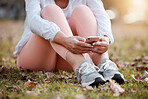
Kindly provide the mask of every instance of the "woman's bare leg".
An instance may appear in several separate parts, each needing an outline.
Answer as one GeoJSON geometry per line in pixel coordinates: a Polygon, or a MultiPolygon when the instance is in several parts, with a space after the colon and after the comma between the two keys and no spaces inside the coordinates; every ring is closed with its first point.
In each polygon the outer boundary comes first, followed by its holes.
{"type": "Polygon", "coordinates": [[[32,34],[29,40],[25,46],[23,48],[20,53],[17,57],[17,65],[19,69],[20,67],[24,69],[36,70],[53,71],[56,65],[56,55],[57,57],[56,53],[51,46],[51,45],[48,41],[43,38],[32,33],[32,34]],[[52,57],[51,59],[50,57],[51,57],[52,57]],[[50,59],[49,61],[49,57],[50,59]]]}
{"type": "MultiPolygon", "coordinates": [[[[87,38],[89,36],[97,36],[98,34],[97,27],[97,23],[95,18],[92,12],[88,7],[84,5],[79,5],[81,6],[76,7],[73,12],[71,16],[70,22],[69,23],[73,33],[76,35],[80,35],[79,36],[87,38]]],[[[94,53],[90,53],[92,59],[95,64],[96,65],[97,65],[101,63],[101,59],[104,58],[108,58],[106,59],[110,58],[108,56],[108,52],[101,54],[94,53]]]]}
{"type": "MultiPolygon", "coordinates": [[[[84,61],[86,59],[81,55],[77,55],[70,52],[65,48],[62,46],[52,42],[50,42],[46,40],[41,37],[34,34],[33,33],[30,39],[21,51],[17,58],[17,65],[18,67],[22,67],[23,69],[40,70],[48,71],[59,70],[59,69],[62,70],[72,71],[76,69],[76,67],[80,65],[80,63],[84,61]],[[58,53],[59,55],[56,54],[58,53]]],[[[51,21],[57,24],[61,29],[67,36],[71,36],[73,35],[65,17],[63,12],[58,6],[54,5],[48,5],[43,9],[41,14],[44,19],[51,21]]]]}
{"type": "MultiPolygon", "coordinates": [[[[68,36],[73,36],[73,35],[70,28],[68,23],[63,12],[60,8],[61,7],[59,7],[55,5],[49,5],[47,6],[42,10],[42,14],[41,14],[43,18],[49,21],[51,21],[57,24],[60,28],[62,32],[68,36]]],[[[64,58],[72,67],[74,71],[80,64],[81,63],[86,60],[85,59],[83,56],[83,55],[74,54],[72,53],[62,46],[57,44],[53,42],[51,42],[51,44],[53,48],[63,59],[62,59],[64,63],[64,58]]],[[[67,70],[66,65],[64,66],[63,67],[62,62],[58,63],[57,62],[56,69],[66,70],[65,69],[67,70]]],[[[60,59],[62,58],[57,58],[60,59]]],[[[59,61],[61,60],[56,60],[59,61]]]]}

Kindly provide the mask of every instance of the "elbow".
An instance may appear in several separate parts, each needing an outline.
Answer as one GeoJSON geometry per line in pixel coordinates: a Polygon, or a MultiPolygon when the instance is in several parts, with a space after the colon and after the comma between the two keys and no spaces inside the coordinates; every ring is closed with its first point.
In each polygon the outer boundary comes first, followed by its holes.
{"type": "Polygon", "coordinates": [[[30,16],[28,19],[28,25],[32,33],[36,33],[36,28],[38,24],[37,22],[38,16],[36,15],[32,15],[34,16],[30,16]]]}

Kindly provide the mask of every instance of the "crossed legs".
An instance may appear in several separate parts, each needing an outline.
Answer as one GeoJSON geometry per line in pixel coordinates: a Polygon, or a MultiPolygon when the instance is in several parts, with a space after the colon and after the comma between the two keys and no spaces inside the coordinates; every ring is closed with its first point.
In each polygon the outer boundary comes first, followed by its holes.
{"type": "MultiPolygon", "coordinates": [[[[62,46],[52,42],[50,42],[46,40],[41,37],[34,34],[33,33],[30,39],[21,51],[17,58],[17,65],[18,67],[22,67],[23,69],[42,70],[47,71],[62,70],[71,71],[75,70],[80,63],[86,60],[83,55],[74,54],[72,53],[62,46]]],[[[68,23],[65,17],[63,12],[58,6],[54,5],[49,5],[43,9],[41,14],[43,18],[49,21],[51,21],[55,23],[60,27],[62,32],[69,36],[78,35],[87,38],[87,36],[93,36],[97,35],[97,24],[94,16],[90,9],[87,7],[82,5],[75,8],[70,19],[69,24],[68,23]]],[[[107,51],[106,53],[101,55],[97,54],[91,54],[91,56],[95,64],[99,64],[102,57],[102,56],[108,58],[108,56],[107,51]]]]}

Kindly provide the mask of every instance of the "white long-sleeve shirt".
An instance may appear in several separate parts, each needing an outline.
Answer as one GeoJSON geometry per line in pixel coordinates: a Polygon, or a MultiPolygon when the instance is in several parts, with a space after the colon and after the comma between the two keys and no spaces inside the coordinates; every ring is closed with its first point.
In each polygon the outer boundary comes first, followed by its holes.
{"type": "MultiPolygon", "coordinates": [[[[56,0],[25,0],[26,8],[25,6],[26,13],[26,17],[24,25],[24,31],[20,41],[18,43],[16,47],[14,53],[13,51],[13,56],[17,56],[20,52],[21,50],[28,41],[29,40],[32,33],[33,33],[42,37],[47,40],[52,41],[53,41],[54,37],[55,37],[56,33],[60,31],[60,29],[55,23],[51,22],[48,21],[42,18],[41,19],[40,13],[41,15],[41,10],[45,7],[50,4],[56,4],[55,1],[56,0]]],[[[89,7],[93,13],[97,21],[98,29],[98,34],[99,36],[103,36],[105,35],[109,37],[111,41],[112,44],[114,40],[112,34],[111,27],[111,23],[109,17],[104,8],[103,4],[101,0],[69,0],[68,6],[66,8],[62,9],[66,17],[67,21],[69,21],[71,15],[74,8],[80,5],[85,5],[89,7]]]]}

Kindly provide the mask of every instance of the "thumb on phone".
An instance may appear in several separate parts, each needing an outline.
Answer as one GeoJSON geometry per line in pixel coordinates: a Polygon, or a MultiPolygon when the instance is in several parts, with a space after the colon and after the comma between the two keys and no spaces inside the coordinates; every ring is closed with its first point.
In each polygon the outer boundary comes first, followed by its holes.
{"type": "Polygon", "coordinates": [[[77,37],[76,36],[77,40],[84,42],[86,41],[86,39],[82,37],[78,36],[77,37]]]}

